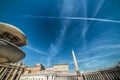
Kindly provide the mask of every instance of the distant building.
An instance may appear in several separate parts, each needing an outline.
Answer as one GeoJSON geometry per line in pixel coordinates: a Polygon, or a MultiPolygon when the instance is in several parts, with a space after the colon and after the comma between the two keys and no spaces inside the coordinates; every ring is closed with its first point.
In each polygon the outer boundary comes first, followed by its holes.
{"type": "Polygon", "coordinates": [[[46,73],[54,73],[54,68],[52,67],[47,67],[45,70],[46,73]]]}
{"type": "Polygon", "coordinates": [[[21,80],[56,80],[55,77],[56,76],[58,76],[58,74],[68,74],[69,73],[69,69],[68,64],[55,64],[51,69],[50,67],[46,68],[41,64],[37,64],[36,66],[28,67],[26,67],[26,68],[20,79],[21,80]]]}
{"type": "Polygon", "coordinates": [[[31,74],[36,73],[34,74],[39,73],[41,73],[39,72],[45,71],[45,67],[41,64],[38,63],[36,66],[32,66],[30,67],[26,66],[24,73],[25,74],[31,74]]]}
{"type": "Polygon", "coordinates": [[[69,71],[69,69],[68,64],[55,64],[54,67],[54,72],[57,73],[68,73],[69,71]]]}

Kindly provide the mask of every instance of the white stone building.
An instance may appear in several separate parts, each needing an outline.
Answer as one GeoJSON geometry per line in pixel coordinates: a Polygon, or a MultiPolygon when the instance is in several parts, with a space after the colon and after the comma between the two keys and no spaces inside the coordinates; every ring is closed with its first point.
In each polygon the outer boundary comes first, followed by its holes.
{"type": "Polygon", "coordinates": [[[25,71],[22,75],[20,79],[21,80],[56,80],[58,76],[59,78],[60,74],[61,76],[65,76],[66,74],[69,75],[69,69],[68,64],[56,64],[51,68],[46,68],[41,64],[38,65],[30,67],[26,67],[25,71]]]}

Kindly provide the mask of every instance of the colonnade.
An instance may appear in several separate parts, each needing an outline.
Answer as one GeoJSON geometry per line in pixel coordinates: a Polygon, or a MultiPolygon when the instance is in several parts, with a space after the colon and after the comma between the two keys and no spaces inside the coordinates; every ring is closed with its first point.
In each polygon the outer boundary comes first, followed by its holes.
{"type": "Polygon", "coordinates": [[[82,80],[120,80],[120,67],[118,66],[108,69],[101,70],[94,72],[90,72],[81,74],[82,80]]]}
{"type": "Polygon", "coordinates": [[[24,70],[24,66],[21,66],[24,64],[20,63],[17,63],[13,64],[0,64],[0,80],[19,80],[20,77],[24,70]]]}

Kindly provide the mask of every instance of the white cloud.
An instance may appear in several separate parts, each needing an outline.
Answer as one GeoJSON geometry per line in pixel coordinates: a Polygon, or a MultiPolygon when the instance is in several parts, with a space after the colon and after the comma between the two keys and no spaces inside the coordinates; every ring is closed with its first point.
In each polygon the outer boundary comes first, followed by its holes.
{"type": "Polygon", "coordinates": [[[25,46],[25,48],[26,48],[39,54],[43,55],[47,55],[47,53],[40,50],[29,45],[25,46]]]}
{"type": "Polygon", "coordinates": [[[61,30],[60,36],[58,37],[56,43],[55,44],[51,43],[49,50],[49,54],[50,54],[47,59],[47,64],[50,65],[51,63],[52,58],[56,55],[59,54],[60,50],[61,52],[61,48],[63,44],[64,38],[65,40],[65,35],[67,28],[67,26],[63,26],[63,28],[61,30]]]}
{"type": "MultiPolygon", "coordinates": [[[[119,61],[120,61],[120,57],[119,59],[120,53],[119,55],[120,49],[119,51],[120,47],[120,44],[115,44],[117,45],[113,44],[115,45],[105,45],[97,46],[99,45],[92,47],[89,48],[91,49],[87,49],[87,55],[88,53],[89,55],[88,57],[86,54],[82,53],[80,53],[85,55],[80,55],[79,56],[77,59],[78,65],[79,63],[79,68],[83,70],[81,71],[89,71],[98,70],[103,68],[112,66],[116,64],[118,60],[119,61]],[[89,56],[92,54],[93,54],[93,56],[89,56]]],[[[74,63],[72,60],[71,62],[69,61],[67,62],[71,65],[70,66],[74,65],[74,63]]]]}
{"type": "Polygon", "coordinates": [[[94,18],[96,16],[103,5],[105,0],[99,0],[99,1],[96,6],[96,9],[93,15],[94,18]]]}
{"type": "Polygon", "coordinates": [[[88,52],[93,52],[98,51],[104,49],[104,50],[107,49],[113,49],[120,48],[120,44],[114,45],[115,44],[111,45],[107,44],[109,45],[102,45],[92,48],[89,49],[88,52]]]}
{"type": "Polygon", "coordinates": [[[60,17],[48,16],[50,17],[44,16],[38,16],[28,15],[24,15],[24,17],[34,17],[39,18],[52,19],[62,19],[75,20],[80,20],[85,21],[83,20],[92,21],[97,21],[102,22],[115,23],[120,23],[120,21],[119,20],[107,19],[101,18],[97,18],[91,17],[93,18],[83,17],[60,17]]]}

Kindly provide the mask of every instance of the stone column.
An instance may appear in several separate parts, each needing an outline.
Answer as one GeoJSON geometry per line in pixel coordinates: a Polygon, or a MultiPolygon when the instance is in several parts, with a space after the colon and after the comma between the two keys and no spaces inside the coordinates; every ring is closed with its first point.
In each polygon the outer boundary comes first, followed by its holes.
{"type": "Polygon", "coordinates": [[[105,75],[101,73],[103,72],[100,72],[101,80],[105,80],[105,77],[102,75],[105,75]]]}
{"type": "Polygon", "coordinates": [[[87,77],[88,79],[89,80],[90,80],[90,75],[89,73],[87,77]]]}
{"type": "Polygon", "coordinates": [[[93,80],[93,78],[91,74],[90,75],[90,80],[93,80]]]}
{"type": "Polygon", "coordinates": [[[106,71],[104,73],[106,77],[107,80],[109,80],[109,78],[106,71]]]}
{"type": "Polygon", "coordinates": [[[97,80],[95,74],[96,73],[92,74],[93,78],[93,80],[97,80]]]}
{"type": "Polygon", "coordinates": [[[81,80],[85,80],[85,78],[83,74],[81,76],[81,80]]]}
{"type": "Polygon", "coordinates": [[[17,80],[19,80],[20,77],[24,69],[25,68],[21,68],[16,79],[17,80]]]}
{"type": "Polygon", "coordinates": [[[3,66],[0,70],[0,73],[3,71],[4,67],[3,66]]]}
{"type": "Polygon", "coordinates": [[[88,75],[84,75],[86,76],[86,80],[88,80],[88,75]]]}
{"type": "Polygon", "coordinates": [[[114,77],[112,73],[110,72],[112,71],[109,71],[109,75],[110,75],[112,80],[114,80],[114,77]]]}
{"type": "Polygon", "coordinates": [[[110,72],[106,72],[107,76],[108,74],[109,80],[112,80],[112,78],[109,73],[110,72]]]}
{"type": "Polygon", "coordinates": [[[97,72],[95,73],[94,74],[95,80],[98,80],[97,72]]]}
{"type": "Polygon", "coordinates": [[[98,80],[104,80],[102,79],[101,78],[100,73],[95,74],[98,76],[98,80]]]}
{"type": "Polygon", "coordinates": [[[96,74],[96,73],[93,74],[94,80],[98,80],[96,74]]]}
{"type": "Polygon", "coordinates": [[[13,69],[11,69],[7,76],[5,80],[8,80],[13,71],[13,69]]]}
{"type": "Polygon", "coordinates": [[[5,74],[8,69],[7,66],[4,71],[1,73],[0,78],[1,80],[2,78],[5,74]]]}
{"type": "Polygon", "coordinates": [[[94,80],[93,79],[93,78],[92,74],[88,74],[89,77],[88,78],[88,80],[94,80]],[[90,77],[90,79],[89,78],[90,77]]]}
{"type": "Polygon", "coordinates": [[[89,74],[90,78],[89,80],[93,80],[93,78],[92,74],[89,74]]]}
{"type": "Polygon", "coordinates": [[[120,80],[120,73],[117,69],[117,71],[115,71],[115,73],[120,80]]]}
{"type": "Polygon", "coordinates": [[[18,71],[18,67],[16,68],[15,68],[11,78],[10,80],[14,80],[14,78],[16,75],[18,71]]]}
{"type": "Polygon", "coordinates": [[[120,73],[116,74],[115,71],[111,73],[115,76],[114,79],[119,80],[120,80],[120,73]]]}
{"type": "Polygon", "coordinates": [[[85,79],[86,80],[87,80],[87,75],[84,75],[85,79]]]}

